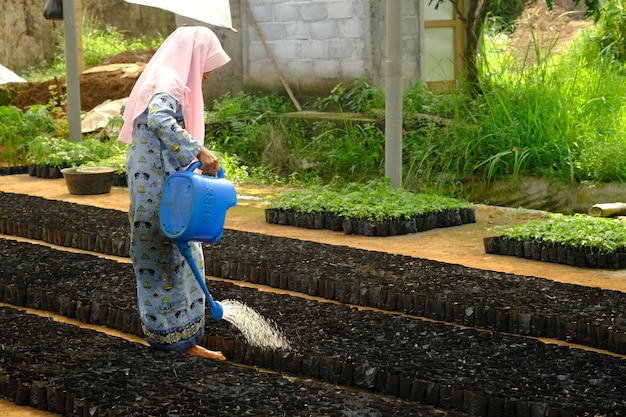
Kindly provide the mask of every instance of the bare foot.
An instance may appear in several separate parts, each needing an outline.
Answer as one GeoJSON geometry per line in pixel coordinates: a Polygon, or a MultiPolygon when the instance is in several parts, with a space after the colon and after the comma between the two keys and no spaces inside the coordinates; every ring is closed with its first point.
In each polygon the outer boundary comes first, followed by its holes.
{"type": "Polygon", "coordinates": [[[218,360],[223,361],[227,358],[219,351],[212,351],[198,345],[196,345],[183,352],[192,356],[196,356],[207,359],[218,360]]]}

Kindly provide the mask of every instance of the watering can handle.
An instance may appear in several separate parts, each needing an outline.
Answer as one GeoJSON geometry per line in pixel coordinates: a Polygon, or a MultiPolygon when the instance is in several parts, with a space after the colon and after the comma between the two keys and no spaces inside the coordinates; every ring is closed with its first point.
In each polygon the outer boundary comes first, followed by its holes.
{"type": "MultiPolygon", "coordinates": [[[[192,172],[197,169],[201,167],[202,163],[200,161],[196,161],[189,165],[189,166],[186,171],[188,172],[192,172]]],[[[220,168],[218,172],[217,173],[217,178],[224,178],[224,172],[223,167],[220,166],[220,168]]]]}

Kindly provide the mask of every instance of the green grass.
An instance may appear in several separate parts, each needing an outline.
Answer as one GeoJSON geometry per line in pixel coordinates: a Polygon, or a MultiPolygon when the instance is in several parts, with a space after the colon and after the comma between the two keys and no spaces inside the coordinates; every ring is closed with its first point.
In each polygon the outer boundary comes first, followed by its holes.
{"type": "MultiPolygon", "coordinates": [[[[471,96],[460,90],[445,94],[431,92],[418,82],[404,93],[403,175],[405,188],[435,191],[453,196],[462,196],[464,184],[502,180],[513,181],[530,176],[565,182],[624,182],[626,178],[626,111],[622,94],[626,89],[625,66],[618,61],[606,59],[593,44],[600,36],[592,32],[580,36],[570,48],[559,54],[554,52],[555,41],[541,45],[537,39],[521,57],[508,54],[508,35],[489,31],[485,37],[484,54],[480,59],[483,74],[482,95],[471,96]],[[447,124],[419,119],[417,113],[449,119],[447,124]]],[[[223,115],[229,113],[235,117],[212,132],[212,139],[221,150],[238,156],[243,163],[265,167],[276,175],[287,177],[297,172],[328,183],[338,176],[347,181],[364,181],[384,175],[384,133],[380,124],[294,121],[275,116],[289,105],[273,95],[271,106],[252,105],[249,101],[259,99],[243,93],[216,104],[215,111],[223,115]]],[[[305,105],[305,108],[326,111],[358,111],[371,116],[381,107],[382,92],[360,78],[347,86],[338,86],[326,97],[305,105]]]]}
{"type": "Polygon", "coordinates": [[[468,157],[474,160],[469,164],[470,174],[476,173],[488,180],[510,176],[530,175],[568,181],[622,181],[626,178],[625,161],[622,157],[626,151],[626,144],[621,133],[626,126],[626,120],[623,116],[623,96],[626,80],[620,66],[598,60],[591,62],[573,49],[565,55],[537,57],[540,61],[515,73],[501,71],[501,75],[490,78],[489,90],[474,102],[464,104],[459,115],[463,121],[455,134],[467,142],[479,144],[468,157]],[[474,123],[479,128],[469,129],[470,123],[474,123]]]}
{"type": "Polygon", "coordinates": [[[454,123],[445,129],[432,125],[408,132],[405,137],[405,173],[418,181],[434,183],[442,179],[453,182],[510,180],[514,181],[523,176],[534,176],[559,181],[624,182],[626,178],[626,118],[623,96],[626,86],[625,65],[614,59],[606,59],[593,44],[600,38],[596,29],[583,35],[564,53],[553,53],[554,43],[532,45],[519,60],[508,53],[508,37],[500,33],[487,33],[481,59],[483,75],[482,94],[476,97],[466,96],[463,91],[456,91],[447,96],[432,95],[428,98],[434,105],[415,100],[409,101],[406,111],[420,111],[453,118],[454,123]],[[446,112],[438,111],[437,102],[448,103],[446,112]]]}

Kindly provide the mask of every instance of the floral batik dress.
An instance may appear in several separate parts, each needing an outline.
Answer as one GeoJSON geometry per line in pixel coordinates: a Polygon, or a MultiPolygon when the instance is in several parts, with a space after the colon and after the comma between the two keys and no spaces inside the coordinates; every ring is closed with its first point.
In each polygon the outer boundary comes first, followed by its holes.
{"type": "MultiPolygon", "coordinates": [[[[180,104],[168,94],[160,93],[153,96],[144,113],[135,120],[132,141],[127,151],[126,167],[130,197],[129,217],[131,229],[131,243],[130,254],[137,280],[138,309],[143,330],[149,343],[155,348],[182,352],[199,343],[204,335],[205,311],[205,296],[188,264],[175,245],[161,233],[159,222],[159,211],[163,184],[168,175],[189,165],[202,149],[202,145],[185,130],[180,104]]],[[[205,271],[201,243],[190,243],[192,255],[200,271],[205,271]]]]}

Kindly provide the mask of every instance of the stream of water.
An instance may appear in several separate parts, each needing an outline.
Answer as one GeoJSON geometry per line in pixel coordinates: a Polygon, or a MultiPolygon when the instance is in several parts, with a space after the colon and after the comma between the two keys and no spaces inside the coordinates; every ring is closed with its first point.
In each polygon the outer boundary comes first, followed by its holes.
{"type": "Polygon", "coordinates": [[[223,308],[223,315],[222,319],[230,323],[240,331],[250,345],[270,349],[280,349],[289,350],[291,347],[289,342],[282,332],[274,322],[267,319],[250,307],[240,301],[232,300],[219,301],[223,308]]]}

